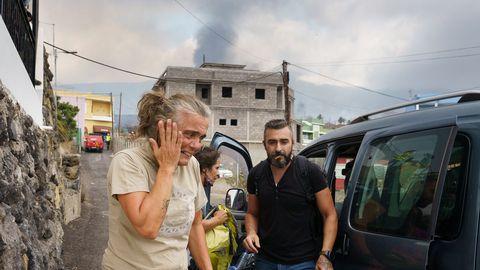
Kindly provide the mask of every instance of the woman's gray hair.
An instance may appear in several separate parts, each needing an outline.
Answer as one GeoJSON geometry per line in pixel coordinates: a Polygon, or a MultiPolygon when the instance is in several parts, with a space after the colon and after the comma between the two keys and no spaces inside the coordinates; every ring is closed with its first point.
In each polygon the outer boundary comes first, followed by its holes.
{"type": "Polygon", "coordinates": [[[181,112],[196,114],[205,118],[209,118],[211,113],[209,107],[199,100],[194,97],[189,95],[179,94],[174,95],[168,98],[165,97],[163,91],[151,91],[144,94],[137,104],[139,124],[137,128],[137,137],[144,137],[156,139],[158,135],[157,126],[158,121],[170,119],[177,122],[178,120],[178,113],[181,112]]]}

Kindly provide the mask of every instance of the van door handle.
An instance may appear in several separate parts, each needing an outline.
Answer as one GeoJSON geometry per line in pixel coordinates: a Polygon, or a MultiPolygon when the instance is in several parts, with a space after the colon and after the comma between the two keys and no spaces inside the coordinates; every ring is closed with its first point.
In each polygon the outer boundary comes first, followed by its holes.
{"type": "Polygon", "coordinates": [[[342,248],[342,254],[344,255],[348,255],[349,248],[350,242],[349,238],[346,233],[343,235],[342,248]]]}

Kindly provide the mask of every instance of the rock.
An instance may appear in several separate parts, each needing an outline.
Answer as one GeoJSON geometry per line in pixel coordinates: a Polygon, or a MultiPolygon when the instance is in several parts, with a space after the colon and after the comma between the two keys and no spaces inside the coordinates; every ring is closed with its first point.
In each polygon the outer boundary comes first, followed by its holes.
{"type": "MultiPolygon", "coordinates": [[[[6,144],[9,140],[8,127],[6,118],[0,114],[0,145],[2,145],[6,144]]],[[[0,110],[2,109],[1,107],[0,110]]]]}
{"type": "Polygon", "coordinates": [[[66,167],[64,170],[65,176],[69,179],[76,179],[78,178],[79,166],[80,165],[75,165],[77,166],[70,167],[66,167]]]}
{"type": "Polygon", "coordinates": [[[76,166],[80,164],[80,160],[81,156],[80,154],[66,154],[62,156],[62,165],[64,166],[71,167],[76,166]]]}
{"type": "Polygon", "coordinates": [[[31,116],[27,115],[25,119],[24,120],[24,125],[25,129],[30,129],[28,128],[32,127],[33,123],[33,120],[31,116]]]}
{"type": "Polygon", "coordinates": [[[6,216],[7,213],[6,212],[4,208],[5,207],[0,207],[0,222],[3,221],[3,220],[6,216]]]}
{"type": "Polygon", "coordinates": [[[29,260],[28,256],[26,255],[28,254],[24,254],[22,255],[23,265],[23,270],[28,270],[29,260]]]}
{"type": "Polygon", "coordinates": [[[72,179],[67,179],[67,181],[65,183],[66,188],[69,189],[76,190],[76,191],[80,190],[80,187],[81,183],[80,178],[76,178],[78,179],[70,180],[72,179]]]}
{"type": "Polygon", "coordinates": [[[9,135],[12,140],[16,140],[17,141],[21,139],[23,135],[23,130],[21,126],[18,121],[19,120],[14,120],[10,123],[9,130],[9,135]]]}
{"type": "Polygon", "coordinates": [[[43,232],[42,236],[44,240],[45,239],[50,239],[52,236],[53,235],[50,229],[48,228],[46,228],[43,232]]]}

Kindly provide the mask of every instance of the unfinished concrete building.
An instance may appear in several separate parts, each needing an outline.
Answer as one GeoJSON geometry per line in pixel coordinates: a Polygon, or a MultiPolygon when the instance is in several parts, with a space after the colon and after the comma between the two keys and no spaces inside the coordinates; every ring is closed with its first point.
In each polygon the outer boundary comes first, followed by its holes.
{"type": "MultiPolygon", "coordinates": [[[[264,125],[268,120],[285,117],[285,110],[284,93],[282,76],[280,72],[263,72],[256,70],[247,70],[244,65],[205,63],[198,68],[169,66],[162,75],[161,79],[155,84],[154,89],[165,89],[167,97],[179,93],[194,95],[211,107],[212,115],[206,140],[208,142],[216,131],[223,133],[239,141],[247,147],[252,157],[253,165],[257,163],[266,157],[262,142],[264,125]]],[[[293,124],[294,140],[302,136],[297,136],[297,125],[293,124]]],[[[293,108],[293,91],[290,91],[291,108],[293,108]]]]}

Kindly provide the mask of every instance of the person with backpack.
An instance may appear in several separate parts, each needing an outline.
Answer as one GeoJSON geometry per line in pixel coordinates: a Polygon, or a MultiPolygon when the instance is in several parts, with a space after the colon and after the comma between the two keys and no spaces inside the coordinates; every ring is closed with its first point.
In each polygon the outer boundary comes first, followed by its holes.
{"type": "Polygon", "coordinates": [[[300,156],[293,156],[293,133],[287,121],[280,118],[266,122],[264,132],[264,145],[267,155],[267,159],[261,162],[250,171],[247,182],[248,198],[248,209],[245,219],[247,235],[243,243],[246,249],[251,252],[257,253],[255,265],[256,269],[288,269],[292,270],[303,269],[333,270],[333,247],[336,237],[338,220],[332,197],[323,172],[317,165],[300,156]]]}

